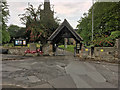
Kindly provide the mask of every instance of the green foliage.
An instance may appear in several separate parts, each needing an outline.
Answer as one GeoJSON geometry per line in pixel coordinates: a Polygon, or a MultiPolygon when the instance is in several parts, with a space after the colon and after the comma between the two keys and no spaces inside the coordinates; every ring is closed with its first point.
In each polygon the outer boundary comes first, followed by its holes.
{"type": "Polygon", "coordinates": [[[11,37],[16,37],[17,35],[17,33],[20,28],[19,26],[15,25],[11,25],[8,27],[8,31],[11,37]]]}
{"type": "Polygon", "coordinates": [[[2,30],[2,42],[5,43],[10,41],[10,37],[9,33],[5,30],[2,30]]]}
{"type": "Polygon", "coordinates": [[[42,6],[41,3],[37,9],[32,6],[34,5],[29,4],[28,8],[25,9],[26,12],[24,14],[18,15],[23,17],[20,17],[21,21],[22,21],[22,23],[26,25],[26,34],[30,39],[30,41],[37,42],[35,41],[40,41],[44,44],[46,44],[46,42],[48,38],[57,27],[58,25],[59,24],[55,21],[58,19],[53,19],[50,17],[45,17],[50,19],[48,20],[41,20],[41,12],[42,14],[41,10],[42,12],[41,7],[42,6]]]}
{"type": "Polygon", "coordinates": [[[120,31],[115,31],[111,32],[111,33],[110,37],[113,39],[120,38],[120,31]]]}
{"type": "Polygon", "coordinates": [[[17,26],[18,25],[11,25],[8,27],[8,31],[12,40],[13,36],[15,38],[22,37],[20,38],[25,38],[25,30],[26,32],[25,28],[17,26]]]}
{"type": "Polygon", "coordinates": [[[26,32],[25,34],[26,28],[22,27],[20,27],[18,31],[16,33],[16,37],[26,38],[26,32]]]}
{"type": "Polygon", "coordinates": [[[109,46],[111,45],[107,42],[109,42],[114,44],[114,40],[120,36],[119,30],[120,26],[119,22],[120,18],[119,12],[120,8],[120,2],[96,2],[89,10],[88,14],[84,14],[84,17],[81,18],[81,20],[79,20],[79,24],[77,25],[78,29],[78,33],[83,37],[84,41],[84,43],[88,45],[92,43],[96,45],[98,45],[94,43],[97,42],[99,42],[100,43],[102,39],[103,44],[101,45],[105,46],[109,46]],[[91,41],[92,23],[92,9],[93,7],[94,15],[94,41],[91,41]],[[107,34],[107,38],[106,36],[107,34]]]}
{"type": "Polygon", "coordinates": [[[2,2],[0,5],[1,8],[2,6],[2,14],[0,14],[0,17],[2,17],[2,28],[0,28],[0,32],[2,32],[2,43],[6,43],[10,41],[10,36],[7,30],[7,26],[6,23],[8,19],[9,14],[9,10],[8,7],[7,2],[2,2]]]}
{"type": "Polygon", "coordinates": [[[96,47],[110,47],[114,46],[114,41],[107,36],[103,36],[99,37],[91,42],[93,43],[96,47]]]}
{"type": "Polygon", "coordinates": [[[89,40],[90,41],[92,33],[91,35],[91,26],[92,28],[91,23],[91,19],[89,19],[87,14],[85,12],[84,14],[84,18],[81,18],[81,20],[77,21],[81,24],[77,25],[78,29],[78,31],[77,31],[84,40],[84,43],[88,44],[89,40]]]}
{"type": "Polygon", "coordinates": [[[5,47],[14,47],[14,43],[11,43],[7,44],[2,45],[5,47]]]}
{"type": "Polygon", "coordinates": [[[26,33],[27,31],[29,35],[28,35],[30,39],[30,41],[31,41],[35,42],[40,36],[44,34],[43,30],[44,28],[45,27],[41,24],[39,16],[40,16],[39,7],[37,11],[33,6],[34,5],[29,5],[28,8],[25,9],[26,11],[24,14],[18,15],[23,17],[19,18],[21,19],[23,25],[24,23],[26,26],[26,33]]]}

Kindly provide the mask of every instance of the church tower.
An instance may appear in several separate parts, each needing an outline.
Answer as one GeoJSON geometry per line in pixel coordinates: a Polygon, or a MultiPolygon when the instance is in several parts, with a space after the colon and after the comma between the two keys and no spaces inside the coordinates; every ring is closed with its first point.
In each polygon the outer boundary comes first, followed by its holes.
{"type": "Polygon", "coordinates": [[[54,11],[51,10],[50,4],[50,0],[44,0],[44,8],[45,9],[41,10],[41,16],[40,17],[41,21],[48,21],[50,19],[54,19],[54,11]]]}
{"type": "Polygon", "coordinates": [[[45,0],[44,3],[44,10],[50,10],[50,0],[45,0]]]}

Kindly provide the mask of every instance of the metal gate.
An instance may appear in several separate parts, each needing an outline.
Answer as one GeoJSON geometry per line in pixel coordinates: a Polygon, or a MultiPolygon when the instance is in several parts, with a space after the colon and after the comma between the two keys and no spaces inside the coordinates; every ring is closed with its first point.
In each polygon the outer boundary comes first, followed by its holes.
{"type": "Polygon", "coordinates": [[[64,56],[65,54],[65,50],[62,48],[56,47],[55,56],[64,56]]]}

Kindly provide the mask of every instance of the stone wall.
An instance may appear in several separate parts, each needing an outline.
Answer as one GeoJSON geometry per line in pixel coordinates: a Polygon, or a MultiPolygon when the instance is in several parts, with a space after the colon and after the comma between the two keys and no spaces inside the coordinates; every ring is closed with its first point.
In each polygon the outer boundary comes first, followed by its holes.
{"type": "Polygon", "coordinates": [[[113,60],[117,59],[116,49],[117,50],[115,47],[95,47],[95,48],[94,52],[93,57],[97,59],[110,61],[113,60]]]}
{"type": "Polygon", "coordinates": [[[80,57],[85,58],[90,58],[91,56],[90,55],[91,49],[89,48],[82,47],[81,54],[80,52],[80,57]]]}
{"type": "Polygon", "coordinates": [[[49,55],[50,45],[46,45],[42,47],[43,53],[44,51],[43,55],[49,55]]]}
{"type": "Polygon", "coordinates": [[[19,55],[24,55],[25,49],[26,51],[28,47],[11,47],[13,48],[9,48],[9,52],[10,54],[19,55]]]}
{"type": "Polygon", "coordinates": [[[119,39],[115,41],[117,42],[116,43],[114,47],[94,47],[93,54],[92,54],[91,50],[93,49],[91,48],[87,48],[83,47],[81,51],[80,57],[82,58],[86,58],[89,59],[87,58],[92,59],[99,60],[103,60],[111,62],[118,62],[120,57],[120,39],[119,39]]]}
{"type": "Polygon", "coordinates": [[[90,58],[98,60],[103,60],[113,62],[113,60],[118,60],[118,55],[117,48],[113,47],[94,47],[94,51],[92,56],[91,52],[91,48],[83,48],[83,51],[81,52],[82,56],[82,58],[87,58],[92,59],[90,58]]]}

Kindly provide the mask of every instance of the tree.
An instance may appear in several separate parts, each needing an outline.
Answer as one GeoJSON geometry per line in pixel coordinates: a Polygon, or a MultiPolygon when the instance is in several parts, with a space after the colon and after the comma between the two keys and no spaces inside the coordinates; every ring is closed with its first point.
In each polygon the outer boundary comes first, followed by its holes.
{"type": "MultiPolygon", "coordinates": [[[[8,27],[8,31],[11,37],[17,37],[17,32],[19,31],[20,27],[16,25],[11,25],[8,27]]],[[[19,35],[19,34],[18,33],[18,35],[19,35]]]]}
{"type": "Polygon", "coordinates": [[[28,8],[25,9],[26,11],[24,14],[18,15],[23,17],[20,17],[20,18],[22,22],[22,24],[26,25],[26,32],[27,36],[31,36],[29,37],[30,39],[30,41],[34,41],[34,42],[39,40],[40,41],[44,44],[46,44],[46,42],[48,38],[57,27],[58,26],[58,22],[56,21],[59,19],[49,19],[49,21],[47,20],[41,21],[40,17],[41,13],[41,3],[37,9],[33,7],[34,6],[30,4],[29,3],[28,8]]]}
{"type": "MultiPolygon", "coordinates": [[[[118,36],[117,36],[113,38],[111,37],[113,37],[112,33],[116,31],[119,31],[120,26],[119,23],[120,17],[119,13],[120,7],[120,2],[96,2],[89,10],[88,14],[85,15],[87,16],[85,16],[80,20],[78,25],[77,28],[78,26],[78,31],[81,36],[83,35],[83,39],[85,40],[84,43],[88,43],[87,42],[91,43],[91,42],[95,44],[95,46],[98,41],[100,44],[101,40],[105,42],[103,43],[105,43],[109,42],[114,44],[115,39],[119,37],[120,35],[119,33],[118,36]],[[91,33],[92,25],[91,27],[92,21],[92,9],[94,6],[94,41],[91,41],[91,35],[92,37],[91,33]]],[[[110,46],[107,44],[103,44],[103,46],[110,46]]]]}
{"type": "Polygon", "coordinates": [[[0,28],[0,32],[2,32],[2,43],[6,43],[10,41],[10,36],[7,30],[7,25],[6,25],[8,18],[9,14],[9,10],[8,7],[7,2],[2,2],[0,5],[0,6],[2,9],[2,14],[0,14],[0,17],[2,17],[2,26],[1,27],[3,28],[0,28]]]}
{"type": "Polygon", "coordinates": [[[43,33],[44,35],[43,28],[44,30],[44,26],[41,24],[39,16],[40,16],[39,7],[37,10],[32,6],[34,5],[29,5],[28,8],[25,9],[26,11],[24,14],[18,15],[23,17],[20,18],[22,22],[22,24],[26,25],[26,34],[27,32],[31,35],[29,35],[30,37],[30,41],[31,41],[35,42],[43,33]]]}
{"type": "Polygon", "coordinates": [[[21,38],[19,37],[23,38],[27,38],[24,36],[26,36],[25,29],[24,27],[20,27],[16,25],[11,25],[8,27],[8,31],[10,35],[12,41],[13,38],[21,38]]]}
{"type": "Polygon", "coordinates": [[[92,36],[90,29],[91,31],[90,27],[91,27],[90,21],[91,23],[91,19],[89,19],[87,14],[85,12],[84,14],[84,18],[81,18],[81,20],[77,21],[81,24],[77,25],[78,29],[78,31],[77,31],[84,40],[84,43],[88,45],[91,38],[91,34],[92,36]]]}

